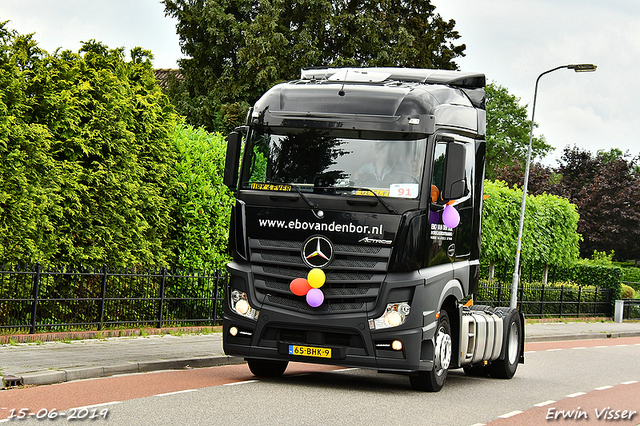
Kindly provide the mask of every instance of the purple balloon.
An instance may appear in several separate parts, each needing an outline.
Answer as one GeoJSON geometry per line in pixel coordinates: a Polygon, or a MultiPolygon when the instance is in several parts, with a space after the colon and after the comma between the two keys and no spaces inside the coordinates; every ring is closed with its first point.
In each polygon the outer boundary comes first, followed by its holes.
{"type": "Polygon", "coordinates": [[[460,216],[457,210],[453,207],[449,205],[446,205],[443,212],[442,217],[443,223],[449,228],[453,228],[457,227],[460,221],[460,216]]]}
{"type": "Polygon", "coordinates": [[[324,296],[323,292],[319,289],[315,288],[311,288],[306,295],[306,300],[308,304],[312,307],[316,307],[320,306],[323,302],[324,300],[324,296]]]}

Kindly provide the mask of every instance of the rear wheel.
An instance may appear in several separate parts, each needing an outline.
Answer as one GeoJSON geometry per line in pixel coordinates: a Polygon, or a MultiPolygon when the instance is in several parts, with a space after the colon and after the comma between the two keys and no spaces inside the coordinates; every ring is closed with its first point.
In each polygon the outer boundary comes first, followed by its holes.
{"type": "Polygon", "coordinates": [[[250,370],[255,376],[262,377],[279,377],[283,375],[288,365],[288,361],[279,361],[256,359],[246,359],[250,370]]]}
{"type": "Polygon", "coordinates": [[[489,365],[489,372],[492,377],[504,379],[511,379],[514,375],[516,371],[521,354],[521,340],[523,337],[522,323],[518,311],[514,309],[506,315],[508,315],[508,320],[505,325],[506,343],[504,359],[496,360],[489,365]]]}
{"type": "Polygon", "coordinates": [[[410,382],[413,389],[421,391],[433,392],[437,392],[441,390],[445,383],[452,355],[452,343],[450,323],[446,311],[442,310],[439,319],[435,338],[434,365],[431,371],[420,371],[414,376],[410,376],[410,382]]]}

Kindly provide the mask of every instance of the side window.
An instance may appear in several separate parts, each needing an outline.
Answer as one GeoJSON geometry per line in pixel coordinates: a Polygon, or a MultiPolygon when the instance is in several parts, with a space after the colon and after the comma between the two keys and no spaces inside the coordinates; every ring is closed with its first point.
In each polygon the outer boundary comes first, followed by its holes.
{"type": "Polygon", "coordinates": [[[431,203],[436,205],[443,206],[454,199],[445,199],[446,192],[443,191],[445,185],[449,185],[449,194],[452,192],[458,195],[455,200],[457,204],[470,198],[470,187],[473,170],[474,158],[474,152],[462,143],[456,140],[455,144],[442,141],[436,144],[434,156],[433,170],[431,184],[431,203]]]}
{"type": "Polygon", "coordinates": [[[443,205],[444,202],[441,196],[441,192],[443,187],[446,158],[446,150],[447,144],[444,142],[439,142],[436,146],[434,156],[434,163],[431,184],[431,202],[436,204],[443,205]]]}
{"type": "Polygon", "coordinates": [[[242,185],[244,187],[253,182],[265,182],[267,179],[268,157],[267,155],[269,147],[270,139],[268,135],[264,135],[256,136],[255,133],[250,135],[250,139],[244,145],[244,149],[250,150],[244,154],[248,154],[248,160],[244,167],[243,174],[242,185]]]}

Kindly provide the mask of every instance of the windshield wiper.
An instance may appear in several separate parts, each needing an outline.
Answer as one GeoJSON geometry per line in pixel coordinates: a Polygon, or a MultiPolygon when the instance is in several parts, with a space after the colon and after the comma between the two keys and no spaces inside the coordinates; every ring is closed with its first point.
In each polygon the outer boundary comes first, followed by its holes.
{"type": "Polygon", "coordinates": [[[390,205],[383,200],[376,192],[369,188],[357,187],[335,187],[336,190],[363,191],[369,192],[374,195],[379,202],[391,213],[393,213],[397,214],[398,212],[390,205]]]}
{"type": "Polygon", "coordinates": [[[314,203],[309,199],[304,194],[299,187],[293,184],[289,183],[264,182],[263,182],[260,184],[279,186],[286,186],[290,187],[299,194],[299,195],[306,203],[311,208],[312,212],[316,217],[320,219],[324,217],[324,212],[320,208],[318,204],[314,203]]]}
{"type": "Polygon", "coordinates": [[[295,185],[289,184],[300,196],[309,206],[312,210],[313,214],[320,219],[324,217],[324,212],[322,211],[317,203],[313,203],[312,201],[308,199],[300,189],[300,188],[295,185]]]}

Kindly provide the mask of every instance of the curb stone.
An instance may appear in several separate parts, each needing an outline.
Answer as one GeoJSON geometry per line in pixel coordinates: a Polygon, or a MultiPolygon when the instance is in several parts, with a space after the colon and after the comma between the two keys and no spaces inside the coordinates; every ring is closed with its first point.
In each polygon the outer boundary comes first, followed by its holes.
{"type": "MultiPolygon", "coordinates": [[[[241,364],[245,363],[244,359],[240,357],[224,355],[220,356],[193,358],[188,358],[173,360],[147,361],[135,363],[126,363],[100,367],[83,367],[59,370],[49,370],[22,374],[22,376],[16,376],[17,379],[22,380],[22,385],[46,385],[70,381],[106,377],[116,375],[138,373],[167,370],[178,370],[188,368],[197,368],[241,364]]],[[[15,376],[5,376],[13,378],[15,376]]]]}
{"type": "Polygon", "coordinates": [[[634,337],[640,336],[640,331],[631,331],[627,332],[604,333],[598,332],[565,335],[541,335],[527,336],[525,333],[525,343],[545,342],[556,341],[586,340],[609,338],[634,337]]]}

